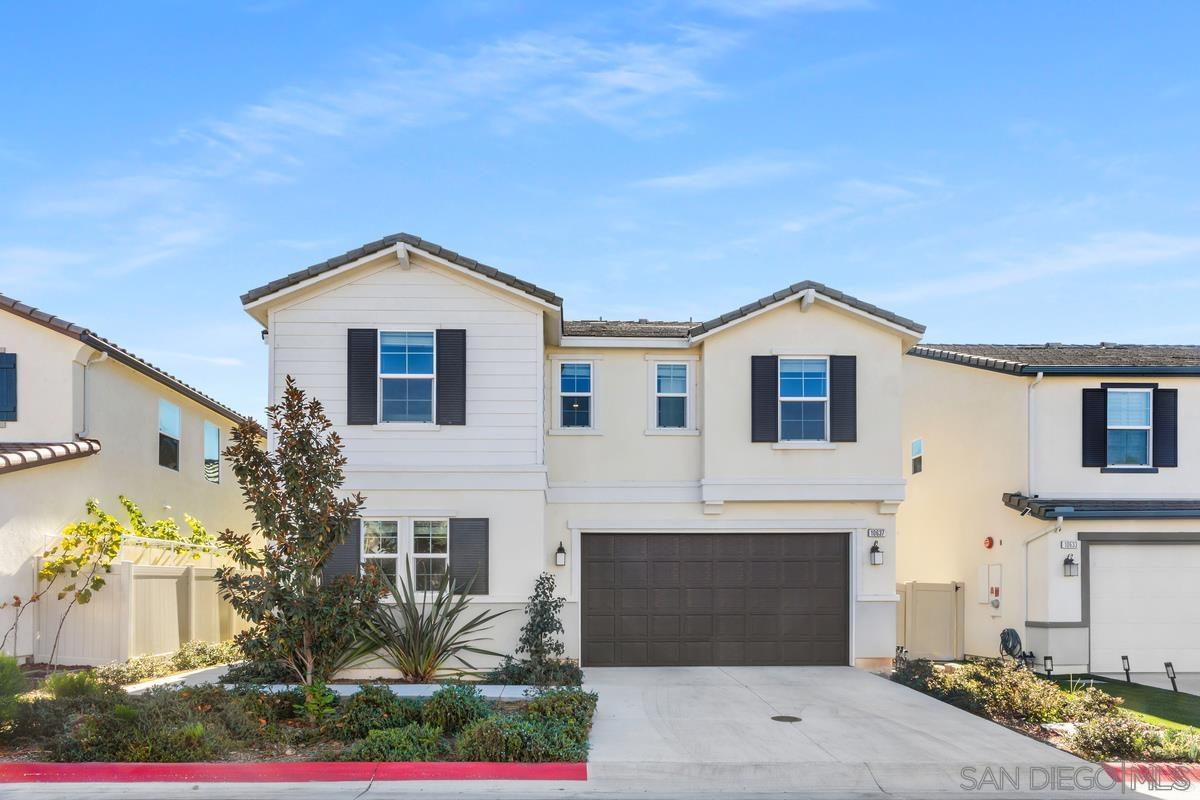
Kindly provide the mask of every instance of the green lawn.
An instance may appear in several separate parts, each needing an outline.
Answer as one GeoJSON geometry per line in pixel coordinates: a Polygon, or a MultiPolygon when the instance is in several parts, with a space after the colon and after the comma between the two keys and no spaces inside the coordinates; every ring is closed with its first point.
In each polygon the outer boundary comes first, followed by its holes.
{"type": "MultiPolygon", "coordinates": [[[[1125,699],[1123,707],[1150,723],[1176,729],[1200,728],[1200,696],[1184,693],[1179,693],[1139,684],[1128,684],[1123,681],[1108,681],[1101,678],[1094,678],[1096,687],[1107,693],[1125,699]]],[[[1055,678],[1056,682],[1065,689],[1071,688],[1071,681],[1069,677],[1055,678]]],[[[1085,685],[1095,676],[1075,676],[1076,685],[1085,685]]]]}

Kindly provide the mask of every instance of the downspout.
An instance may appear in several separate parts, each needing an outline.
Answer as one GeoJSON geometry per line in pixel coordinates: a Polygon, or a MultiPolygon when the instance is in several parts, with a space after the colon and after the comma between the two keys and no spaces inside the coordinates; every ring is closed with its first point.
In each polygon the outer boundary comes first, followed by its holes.
{"type": "Polygon", "coordinates": [[[102,363],[110,358],[106,351],[94,351],[82,364],[81,395],[81,421],[82,429],[76,432],[76,439],[87,439],[90,432],[89,394],[88,389],[88,368],[94,364],[102,363]]]}
{"type": "Polygon", "coordinates": [[[1035,442],[1037,433],[1036,416],[1036,406],[1034,398],[1034,390],[1044,378],[1044,372],[1039,371],[1034,380],[1027,386],[1027,478],[1026,497],[1036,497],[1037,486],[1036,477],[1035,442]]]}
{"type": "MultiPolygon", "coordinates": [[[[1024,571],[1023,580],[1025,589],[1024,594],[1024,621],[1028,621],[1029,595],[1029,573],[1028,548],[1030,544],[1046,535],[1053,533],[1061,532],[1064,517],[1058,516],[1055,525],[1052,526],[1028,537],[1023,541],[1024,571]]],[[[1025,627],[1023,621],[1022,628],[1025,627]]]]}

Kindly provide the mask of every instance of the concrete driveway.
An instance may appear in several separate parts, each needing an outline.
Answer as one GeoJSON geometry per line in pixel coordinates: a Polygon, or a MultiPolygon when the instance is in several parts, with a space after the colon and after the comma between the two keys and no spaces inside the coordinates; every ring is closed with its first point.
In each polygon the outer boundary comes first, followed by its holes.
{"type": "Polygon", "coordinates": [[[961,792],[970,786],[963,769],[974,768],[973,778],[984,783],[989,766],[996,777],[1003,767],[1025,788],[1045,771],[1063,767],[1094,771],[1094,765],[868,672],[848,667],[731,667],[727,668],[593,668],[586,670],[586,685],[601,694],[593,731],[589,772],[595,781],[620,786],[635,784],[647,792],[813,792],[920,795],[926,792],[961,792]],[[774,721],[773,716],[798,716],[799,722],[774,721]]]}

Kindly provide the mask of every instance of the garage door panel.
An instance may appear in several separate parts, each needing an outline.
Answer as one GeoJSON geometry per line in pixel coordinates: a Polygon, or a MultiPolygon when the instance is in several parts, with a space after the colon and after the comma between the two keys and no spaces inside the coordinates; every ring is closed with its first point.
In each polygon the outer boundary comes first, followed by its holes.
{"type": "Polygon", "coordinates": [[[1200,672],[1200,579],[1200,545],[1187,543],[1173,544],[1112,544],[1094,543],[1089,548],[1090,669],[1095,672],[1121,672],[1121,655],[1129,655],[1132,671],[1161,672],[1164,661],[1171,661],[1178,672],[1200,672]]]}
{"type": "Polygon", "coordinates": [[[848,660],[847,536],[843,534],[746,534],[604,534],[594,546],[584,534],[583,634],[584,665],[845,664],[848,660]]]}

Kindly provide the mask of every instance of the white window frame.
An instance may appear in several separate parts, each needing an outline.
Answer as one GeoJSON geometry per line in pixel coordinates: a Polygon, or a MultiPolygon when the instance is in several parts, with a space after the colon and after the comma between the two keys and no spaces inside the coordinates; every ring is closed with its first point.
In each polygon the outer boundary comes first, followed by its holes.
{"type": "Polygon", "coordinates": [[[911,441],[910,448],[910,475],[921,474],[924,470],[923,457],[924,453],[923,448],[923,437],[916,437],[911,441]],[[919,457],[921,460],[921,470],[915,469],[915,462],[919,457]]]}
{"type": "Polygon", "coordinates": [[[162,464],[158,437],[155,437],[155,460],[159,467],[167,469],[177,474],[182,474],[183,466],[182,436],[183,426],[182,410],[180,406],[159,397],[158,408],[157,431],[158,436],[166,436],[175,440],[177,448],[176,468],[172,468],[162,464]],[[162,414],[164,406],[175,409],[178,426],[178,436],[173,436],[164,432],[162,414]]]}
{"type": "Polygon", "coordinates": [[[220,485],[221,481],[221,427],[205,419],[202,425],[202,473],[206,482],[215,485],[220,485]],[[208,433],[210,429],[215,430],[217,439],[216,468],[215,480],[209,477],[206,463],[208,459],[207,447],[208,433]]]}
{"type": "Polygon", "coordinates": [[[1151,469],[1154,463],[1153,452],[1153,425],[1154,421],[1153,388],[1149,387],[1135,387],[1123,388],[1110,386],[1106,389],[1105,402],[1107,414],[1108,393],[1141,393],[1147,395],[1149,412],[1149,425],[1112,425],[1106,421],[1105,437],[1106,463],[1109,461],[1108,456],[1107,434],[1108,430],[1145,430],[1147,434],[1146,462],[1142,464],[1108,464],[1106,469],[1151,469]]]}
{"type": "Polygon", "coordinates": [[[695,397],[697,383],[696,368],[699,359],[695,356],[662,357],[646,355],[648,391],[646,435],[687,436],[698,435],[695,397]],[[657,401],[659,397],[673,397],[686,397],[685,408],[685,426],[681,428],[667,428],[659,427],[657,401]],[[676,393],[660,394],[657,390],[657,370],[660,365],[684,366],[686,370],[686,392],[683,396],[676,393]]]}
{"type": "MultiPolygon", "coordinates": [[[[449,517],[414,517],[409,520],[409,526],[407,543],[409,556],[412,563],[414,582],[416,581],[417,575],[416,562],[418,558],[425,559],[439,559],[445,562],[446,569],[445,574],[448,581],[449,577],[450,523],[449,517]],[[446,532],[446,552],[442,554],[429,553],[425,554],[418,554],[415,549],[415,535],[417,523],[426,523],[424,522],[444,523],[446,532]]],[[[430,596],[435,593],[425,590],[420,592],[430,596]]]]}
{"type": "Polygon", "coordinates": [[[594,356],[583,357],[555,356],[552,360],[553,402],[553,423],[550,433],[557,435],[598,435],[597,382],[598,374],[597,363],[600,359],[594,356]],[[580,426],[564,427],[562,423],[562,398],[573,396],[586,396],[591,398],[589,417],[590,426],[584,427],[580,426]],[[562,367],[569,364],[585,364],[589,365],[591,391],[587,393],[578,393],[574,392],[563,394],[562,389],[562,367]]]}
{"type": "MultiPolygon", "coordinates": [[[[395,571],[398,581],[401,575],[399,571],[399,562],[407,557],[413,567],[414,581],[416,576],[415,562],[417,558],[440,558],[446,560],[447,576],[449,572],[449,556],[451,529],[449,516],[422,515],[409,517],[391,516],[361,516],[359,551],[360,557],[360,572],[369,561],[395,560],[395,571]],[[396,524],[397,536],[397,552],[393,554],[366,554],[365,549],[366,526],[367,522],[391,522],[396,524]],[[447,537],[447,552],[443,554],[417,554],[415,550],[415,530],[417,522],[440,522],[445,524],[447,537]]],[[[431,592],[416,592],[422,596],[432,596],[431,592]]],[[[386,601],[392,601],[389,596],[386,601]]]]}
{"type": "Polygon", "coordinates": [[[790,354],[777,356],[777,442],[785,446],[822,446],[830,444],[830,403],[829,394],[830,384],[829,357],[825,355],[805,355],[790,354]],[[782,365],[785,360],[790,361],[808,360],[821,361],[825,363],[826,391],[824,397],[784,398],[782,394],[782,365]],[[821,439],[786,439],[782,436],[783,412],[783,403],[805,403],[807,402],[824,402],[824,427],[825,437],[821,439]]]}
{"type": "Polygon", "coordinates": [[[392,427],[429,429],[437,427],[437,381],[436,377],[437,361],[437,336],[436,329],[405,329],[401,330],[378,330],[376,346],[377,368],[377,424],[392,427]],[[385,421],[383,417],[383,380],[398,379],[431,379],[431,412],[429,421],[385,421]],[[433,371],[429,373],[384,373],[382,367],[382,339],[385,334],[424,334],[429,333],[433,339],[432,358],[433,371]]]}
{"type": "Polygon", "coordinates": [[[360,566],[360,575],[367,562],[390,560],[395,561],[397,580],[399,576],[398,568],[400,557],[404,555],[402,543],[404,538],[405,520],[393,517],[361,517],[360,521],[359,542],[360,566]],[[370,522],[392,522],[396,524],[397,540],[397,550],[395,554],[366,554],[365,549],[366,525],[370,522]]]}

